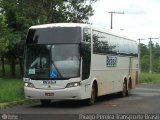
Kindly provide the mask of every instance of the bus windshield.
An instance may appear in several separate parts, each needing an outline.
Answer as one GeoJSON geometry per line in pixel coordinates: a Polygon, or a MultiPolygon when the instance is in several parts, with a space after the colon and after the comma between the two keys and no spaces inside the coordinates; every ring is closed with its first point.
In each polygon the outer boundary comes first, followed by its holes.
{"type": "Polygon", "coordinates": [[[25,77],[28,77],[32,79],[54,79],[58,80],[63,79],[67,79],[77,77],[81,76],[80,75],[80,61],[79,44],[62,44],[44,45],[35,44],[31,44],[26,46],[25,68],[25,77]]]}

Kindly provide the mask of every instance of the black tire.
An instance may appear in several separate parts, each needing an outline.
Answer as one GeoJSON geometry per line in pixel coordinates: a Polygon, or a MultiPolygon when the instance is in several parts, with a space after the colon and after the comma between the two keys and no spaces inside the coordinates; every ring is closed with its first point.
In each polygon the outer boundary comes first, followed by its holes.
{"type": "Polygon", "coordinates": [[[95,103],[96,99],[96,88],[94,84],[92,87],[91,93],[91,97],[88,99],[87,100],[87,104],[89,105],[93,105],[95,103]]]}
{"type": "Polygon", "coordinates": [[[120,96],[123,97],[127,96],[127,84],[125,80],[123,83],[123,89],[120,93],[120,96]]]}
{"type": "Polygon", "coordinates": [[[127,95],[128,96],[131,94],[132,84],[130,79],[128,86],[127,95]]]}
{"type": "Polygon", "coordinates": [[[51,100],[40,100],[41,104],[44,106],[46,106],[50,104],[51,102],[51,100]]]}

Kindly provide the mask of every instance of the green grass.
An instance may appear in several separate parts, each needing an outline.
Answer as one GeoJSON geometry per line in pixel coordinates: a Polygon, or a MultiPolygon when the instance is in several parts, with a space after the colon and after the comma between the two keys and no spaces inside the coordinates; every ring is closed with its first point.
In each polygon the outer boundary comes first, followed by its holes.
{"type": "Polygon", "coordinates": [[[151,74],[149,73],[141,73],[139,77],[139,82],[142,83],[160,83],[160,74],[156,73],[151,74]]]}
{"type": "Polygon", "coordinates": [[[23,92],[23,81],[20,79],[4,79],[0,78],[0,103],[9,102],[22,100],[24,99],[23,92]]]}

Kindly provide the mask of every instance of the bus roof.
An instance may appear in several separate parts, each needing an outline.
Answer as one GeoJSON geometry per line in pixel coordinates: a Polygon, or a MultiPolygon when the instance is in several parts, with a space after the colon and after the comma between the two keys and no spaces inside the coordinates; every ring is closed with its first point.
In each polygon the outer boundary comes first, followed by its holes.
{"type": "Polygon", "coordinates": [[[89,27],[89,25],[88,24],[78,23],[54,23],[52,24],[46,24],[31,26],[30,29],[46,28],[59,27],[89,27]]]}
{"type": "Polygon", "coordinates": [[[126,36],[127,35],[123,35],[119,32],[121,31],[117,31],[109,29],[108,29],[104,27],[96,25],[93,25],[81,23],[53,23],[51,24],[45,24],[32,26],[28,29],[35,29],[46,28],[61,27],[77,27],[88,28],[92,27],[93,30],[94,28],[94,30],[110,34],[111,35],[117,36],[123,38],[133,41],[137,42],[135,40],[130,37],[126,36]]]}

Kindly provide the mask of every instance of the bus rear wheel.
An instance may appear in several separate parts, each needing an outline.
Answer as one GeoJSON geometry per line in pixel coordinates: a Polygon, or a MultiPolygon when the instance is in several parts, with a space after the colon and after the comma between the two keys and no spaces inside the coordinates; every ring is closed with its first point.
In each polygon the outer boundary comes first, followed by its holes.
{"type": "Polygon", "coordinates": [[[41,104],[44,106],[49,105],[51,102],[51,100],[40,100],[41,104]]]}
{"type": "Polygon", "coordinates": [[[132,84],[131,80],[130,80],[128,85],[127,96],[129,96],[131,94],[132,84]]]}

